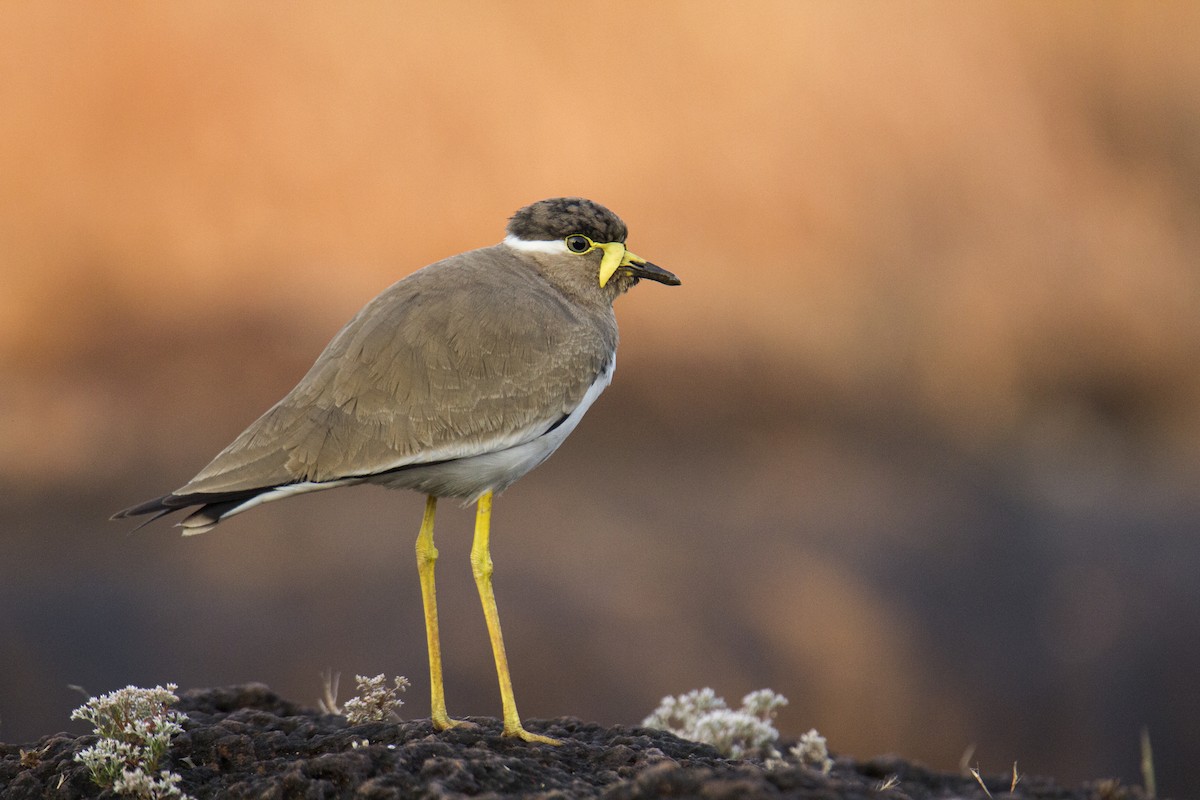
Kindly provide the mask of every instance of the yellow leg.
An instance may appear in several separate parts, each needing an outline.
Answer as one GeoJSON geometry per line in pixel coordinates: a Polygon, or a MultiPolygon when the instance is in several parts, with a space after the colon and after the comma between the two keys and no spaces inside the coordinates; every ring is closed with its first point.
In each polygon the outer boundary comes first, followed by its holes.
{"type": "Polygon", "coordinates": [[[445,705],[434,573],[438,552],[434,545],[433,534],[437,497],[428,496],[423,520],[416,544],[416,550],[424,610],[429,658],[431,690],[431,717],[435,728],[442,730],[470,723],[449,718],[445,705]]]}
{"type": "Polygon", "coordinates": [[[493,564],[490,555],[490,519],[493,493],[489,491],[478,500],[474,540],[470,556],[473,573],[483,607],[495,660],[502,699],[504,719],[503,735],[520,738],[525,741],[559,745],[561,741],[526,731],[521,724],[515,703],[492,585],[493,564]]]}

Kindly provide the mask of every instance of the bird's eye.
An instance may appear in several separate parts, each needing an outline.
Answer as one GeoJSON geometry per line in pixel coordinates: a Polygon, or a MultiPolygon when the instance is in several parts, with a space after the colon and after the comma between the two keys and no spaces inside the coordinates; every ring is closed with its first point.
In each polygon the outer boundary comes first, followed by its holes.
{"type": "Polygon", "coordinates": [[[574,253],[581,254],[586,252],[591,249],[593,245],[590,239],[581,235],[571,235],[566,238],[566,243],[569,250],[574,253]]]}

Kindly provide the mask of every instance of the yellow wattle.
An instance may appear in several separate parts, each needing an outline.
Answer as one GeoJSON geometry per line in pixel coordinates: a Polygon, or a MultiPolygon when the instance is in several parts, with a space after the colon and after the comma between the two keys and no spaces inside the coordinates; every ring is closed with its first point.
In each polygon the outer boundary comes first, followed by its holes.
{"type": "Polygon", "coordinates": [[[612,242],[595,245],[604,251],[599,272],[599,286],[604,287],[619,267],[623,264],[626,254],[625,246],[619,242],[612,242]]]}

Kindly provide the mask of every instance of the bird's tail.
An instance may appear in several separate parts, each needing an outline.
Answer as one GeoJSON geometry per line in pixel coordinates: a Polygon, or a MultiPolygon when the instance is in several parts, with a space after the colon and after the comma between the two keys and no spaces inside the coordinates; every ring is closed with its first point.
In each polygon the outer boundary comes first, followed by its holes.
{"type": "Polygon", "coordinates": [[[199,506],[178,523],[185,536],[196,535],[210,531],[223,520],[266,502],[282,499],[297,494],[323,490],[362,482],[361,477],[322,482],[301,482],[234,492],[183,495],[169,494],[142,503],[118,512],[110,518],[114,520],[149,514],[154,514],[132,530],[137,530],[166,515],[192,507],[199,506]]]}

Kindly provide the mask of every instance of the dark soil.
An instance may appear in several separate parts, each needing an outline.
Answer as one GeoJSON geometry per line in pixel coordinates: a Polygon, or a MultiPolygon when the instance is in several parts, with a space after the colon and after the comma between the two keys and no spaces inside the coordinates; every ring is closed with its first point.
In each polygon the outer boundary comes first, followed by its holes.
{"type": "MultiPolygon", "coordinates": [[[[532,745],[502,738],[498,720],[479,719],[475,728],[438,732],[426,721],[348,726],[343,717],[324,714],[287,702],[262,685],[251,685],[183,692],[177,708],[189,717],[161,767],[182,775],[181,789],[197,798],[414,798],[506,797],[635,799],[640,798],[797,798],[827,800],[842,798],[988,798],[974,777],[934,773],[894,757],[861,762],[838,757],[829,776],[795,764],[769,769],[759,762],[724,759],[715,749],[656,730],[621,726],[605,728],[567,717],[550,721],[526,720],[528,729],[563,739],[563,746],[532,745]],[[891,788],[880,788],[892,776],[897,780],[891,788]]],[[[85,768],[72,760],[75,753],[94,742],[97,737],[58,734],[24,747],[0,744],[0,799],[113,797],[93,784],[85,768]]],[[[1011,776],[984,778],[993,798],[1075,798],[1093,800],[1143,800],[1141,789],[1103,781],[1071,789],[1044,779],[1024,775],[1010,794],[1011,776]]]]}

